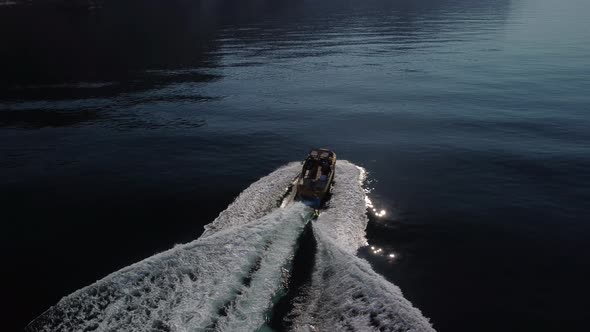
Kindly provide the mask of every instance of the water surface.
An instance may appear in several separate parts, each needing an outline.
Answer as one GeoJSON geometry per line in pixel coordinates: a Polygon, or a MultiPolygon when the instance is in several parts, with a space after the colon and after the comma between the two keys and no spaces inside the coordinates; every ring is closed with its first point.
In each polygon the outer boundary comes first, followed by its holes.
{"type": "Polygon", "coordinates": [[[398,286],[440,331],[558,330],[583,331],[589,274],[590,141],[588,107],[590,100],[590,23],[586,14],[590,8],[584,0],[568,0],[558,3],[547,0],[291,1],[104,1],[97,10],[13,5],[0,7],[2,50],[0,57],[0,193],[5,211],[1,243],[6,269],[1,279],[7,287],[6,300],[13,307],[8,326],[18,328],[69,293],[120,268],[180,243],[191,241],[249,184],[285,163],[302,158],[310,146],[325,146],[368,170],[372,202],[387,214],[372,218],[366,233],[370,244],[397,254],[393,261],[362,248],[358,255],[369,260],[376,270],[398,286]]]}

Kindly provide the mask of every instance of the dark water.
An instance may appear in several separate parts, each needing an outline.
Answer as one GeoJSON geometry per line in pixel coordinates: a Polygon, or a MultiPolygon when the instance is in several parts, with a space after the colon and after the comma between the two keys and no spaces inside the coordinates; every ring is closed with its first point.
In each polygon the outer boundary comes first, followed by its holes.
{"type": "Polygon", "coordinates": [[[369,242],[397,255],[393,261],[361,249],[376,270],[400,287],[408,299],[423,311],[438,331],[587,331],[590,266],[590,114],[590,6],[585,0],[457,0],[125,1],[103,1],[93,10],[50,5],[0,6],[0,195],[3,211],[1,236],[3,301],[9,308],[4,330],[16,330],[67,294],[135,261],[194,238],[249,184],[284,163],[302,158],[310,146],[326,146],[369,171],[369,185],[375,206],[388,212],[383,218],[373,218],[367,230],[369,242]]]}

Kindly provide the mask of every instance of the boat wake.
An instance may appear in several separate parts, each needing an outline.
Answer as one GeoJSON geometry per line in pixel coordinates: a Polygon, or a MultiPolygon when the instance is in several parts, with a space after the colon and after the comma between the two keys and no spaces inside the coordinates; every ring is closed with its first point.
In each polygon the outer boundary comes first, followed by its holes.
{"type": "Polygon", "coordinates": [[[200,238],[190,243],[178,246],[120,270],[65,297],[26,327],[28,331],[259,331],[285,330],[306,331],[434,331],[426,318],[403,297],[400,290],[373,271],[368,263],[355,255],[357,249],[366,244],[364,232],[367,222],[364,191],[361,186],[364,170],[348,162],[339,160],[333,196],[325,211],[312,223],[313,210],[300,203],[294,203],[282,208],[278,207],[286,189],[298,172],[300,165],[296,163],[286,165],[254,183],[237,197],[235,201],[210,224],[200,238]]]}

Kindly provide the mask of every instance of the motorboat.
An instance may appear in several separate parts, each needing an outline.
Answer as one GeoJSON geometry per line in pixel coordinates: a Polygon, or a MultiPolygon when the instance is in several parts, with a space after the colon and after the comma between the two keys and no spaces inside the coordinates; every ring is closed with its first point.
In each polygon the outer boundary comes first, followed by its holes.
{"type": "Polygon", "coordinates": [[[296,181],[296,187],[295,200],[300,201],[309,206],[318,209],[322,207],[329,197],[334,178],[336,161],[336,153],[330,150],[321,148],[313,148],[309,153],[307,157],[303,162],[302,170],[296,181]]]}

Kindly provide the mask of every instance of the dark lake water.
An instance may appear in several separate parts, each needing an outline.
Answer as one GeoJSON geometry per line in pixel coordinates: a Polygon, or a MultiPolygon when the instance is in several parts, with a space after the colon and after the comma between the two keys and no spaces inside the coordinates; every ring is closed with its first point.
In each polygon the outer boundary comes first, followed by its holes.
{"type": "Polygon", "coordinates": [[[310,146],[332,147],[340,157],[368,169],[372,202],[387,215],[372,219],[366,232],[369,243],[398,254],[393,262],[363,249],[358,254],[371,262],[375,270],[400,287],[407,298],[428,317],[438,331],[587,331],[590,265],[590,4],[584,0],[377,0],[103,1],[94,9],[0,3],[0,193],[2,212],[1,246],[3,298],[9,314],[2,330],[17,330],[66,295],[122,267],[183,242],[191,241],[249,184],[287,162],[302,159],[310,146]]]}

